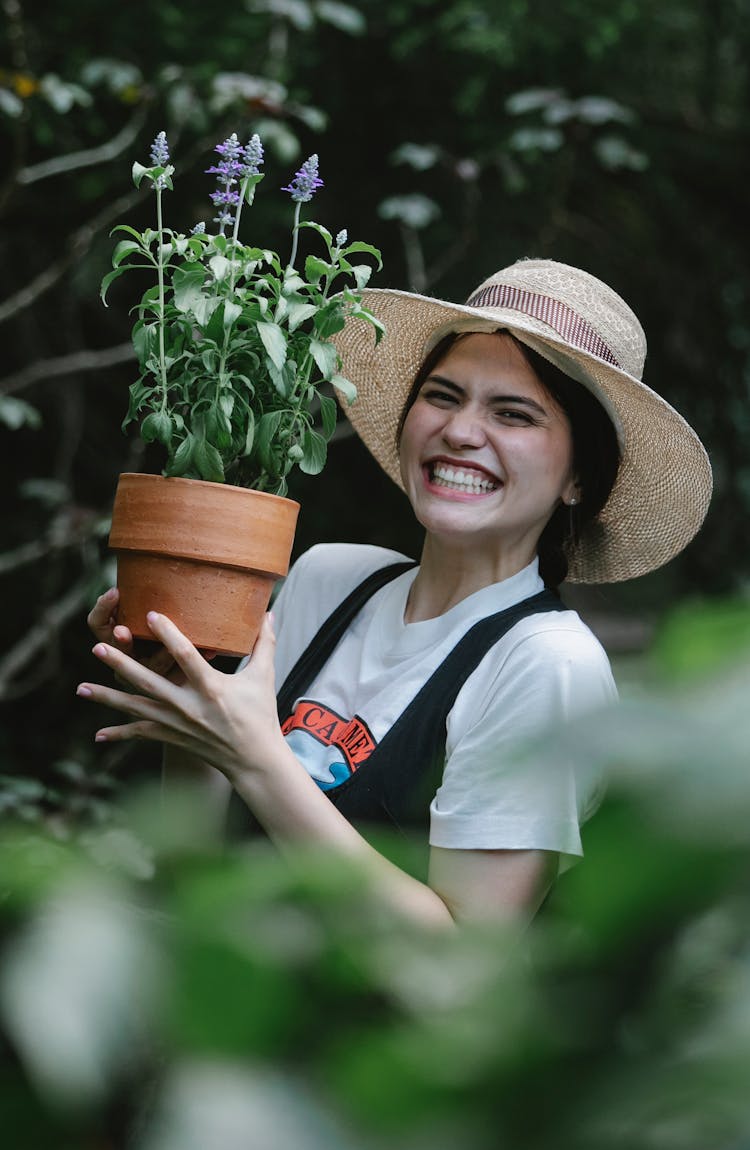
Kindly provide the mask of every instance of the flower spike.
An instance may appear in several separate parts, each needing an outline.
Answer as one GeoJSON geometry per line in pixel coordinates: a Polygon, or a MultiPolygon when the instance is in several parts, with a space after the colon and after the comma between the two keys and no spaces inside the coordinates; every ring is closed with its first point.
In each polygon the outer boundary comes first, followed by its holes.
{"type": "Polygon", "coordinates": [[[298,203],[309,202],[318,188],[323,187],[323,181],[318,177],[318,154],[313,154],[307,159],[296,173],[289,185],[281,189],[290,193],[293,201],[298,203]]]}

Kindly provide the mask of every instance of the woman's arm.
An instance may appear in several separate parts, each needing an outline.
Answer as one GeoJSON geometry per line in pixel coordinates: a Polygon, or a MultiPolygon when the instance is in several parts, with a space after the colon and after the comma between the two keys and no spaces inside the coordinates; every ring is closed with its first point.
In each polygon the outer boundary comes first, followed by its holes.
{"type": "Polygon", "coordinates": [[[326,797],[293,754],[281,732],[276,711],[273,664],[274,640],[270,617],[266,618],[251,659],[238,673],[229,676],[211,667],[168,618],[153,614],[148,623],[184,674],[184,684],[170,682],[107,643],[96,644],[94,654],[139,693],[134,694],[91,683],[80,684],[78,694],[133,716],[134,722],[97,731],[96,741],[118,741],[136,738],[158,739],[170,747],[169,754],[190,754],[218,769],[241,796],[274,842],[283,849],[298,844],[319,845],[363,864],[378,894],[386,903],[416,923],[430,927],[450,926],[453,922],[479,918],[531,916],[551,878],[550,856],[538,851],[458,851],[432,848],[429,884],[422,883],[394,865],[370,845],[326,797]]]}
{"type": "MultiPolygon", "coordinates": [[[[200,760],[188,752],[166,743],[163,758],[163,780],[166,787],[187,780],[200,783],[204,786],[209,816],[216,832],[220,833],[224,824],[231,788],[224,776],[210,765],[200,760]]],[[[98,597],[87,618],[87,623],[95,638],[101,643],[108,644],[130,656],[135,657],[135,642],[129,629],[117,622],[119,590],[115,586],[98,597]]],[[[175,681],[182,681],[182,677],[170,652],[160,645],[141,661],[151,670],[161,675],[170,677],[175,681]]],[[[212,656],[204,652],[203,658],[212,656]]]]}

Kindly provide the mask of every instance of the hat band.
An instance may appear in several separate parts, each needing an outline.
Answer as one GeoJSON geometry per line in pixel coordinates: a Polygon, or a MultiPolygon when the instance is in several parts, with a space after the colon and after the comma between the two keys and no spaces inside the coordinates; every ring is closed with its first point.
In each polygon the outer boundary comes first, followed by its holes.
{"type": "Polygon", "coordinates": [[[467,301],[466,306],[481,307],[499,307],[520,311],[548,325],[568,343],[617,367],[621,366],[612,351],[591,325],[571,308],[557,300],[537,293],[503,284],[491,284],[475,292],[467,301]]]}

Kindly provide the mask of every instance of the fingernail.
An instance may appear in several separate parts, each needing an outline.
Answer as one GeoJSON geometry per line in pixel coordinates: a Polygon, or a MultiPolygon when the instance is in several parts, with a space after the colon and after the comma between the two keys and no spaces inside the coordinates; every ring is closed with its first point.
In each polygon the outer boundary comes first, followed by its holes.
{"type": "Polygon", "coordinates": [[[117,587],[112,587],[105,591],[102,597],[108,599],[113,597],[117,591],[117,587]]]}
{"type": "Polygon", "coordinates": [[[88,686],[82,684],[78,687],[76,692],[77,696],[82,697],[91,697],[93,692],[91,690],[88,686]]]}
{"type": "Polygon", "coordinates": [[[94,741],[98,743],[109,741],[106,734],[100,733],[96,733],[94,741]]]}
{"type": "Polygon", "coordinates": [[[106,645],[102,643],[98,643],[93,647],[93,651],[92,653],[98,657],[105,657],[107,653],[108,649],[106,645]]]}
{"type": "Polygon", "coordinates": [[[151,624],[151,623],[158,622],[160,618],[159,614],[153,611],[149,611],[146,616],[147,621],[151,624]]]}

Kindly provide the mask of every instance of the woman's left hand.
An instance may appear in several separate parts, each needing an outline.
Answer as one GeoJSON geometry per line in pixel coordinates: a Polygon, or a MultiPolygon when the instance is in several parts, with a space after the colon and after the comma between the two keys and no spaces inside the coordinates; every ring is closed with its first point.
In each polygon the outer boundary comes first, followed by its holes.
{"type": "Polygon", "coordinates": [[[265,616],[252,656],[244,668],[232,675],[214,669],[168,617],[151,612],[147,619],[155,638],[168,650],[186,678],[181,685],[169,681],[109,644],[97,643],[92,653],[138,693],[134,694],[87,682],[80,685],[76,694],[133,716],[135,721],[119,726],[105,727],[97,732],[95,740],[111,742],[140,738],[151,739],[178,746],[214,765],[233,782],[245,772],[263,768],[283,740],[277,716],[274,681],[274,637],[270,615],[265,616]]]}

